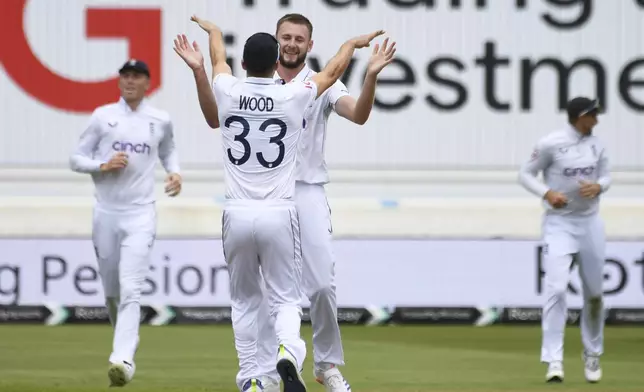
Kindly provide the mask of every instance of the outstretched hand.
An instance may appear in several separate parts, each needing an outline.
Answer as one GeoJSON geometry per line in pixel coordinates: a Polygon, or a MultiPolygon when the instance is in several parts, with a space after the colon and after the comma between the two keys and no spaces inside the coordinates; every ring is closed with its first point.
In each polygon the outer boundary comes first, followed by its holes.
{"type": "Polygon", "coordinates": [[[374,46],[373,51],[368,64],[367,71],[369,74],[376,75],[382,71],[387,65],[394,61],[394,55],[396,51],[395,47],[396,43],[395,41],[389,46],[389,38],[386,38],[380,47],[379,43],[374,46]]]}
{"type": "Polygon", "coordinates": [[[177,35],[177,38],[174,39],[174,50],[188,65],[191,69],[196,70],[204,67],[204,59],[203,55],[200,51],[198,44],[194,41],[191,46],[186,36],[187,35],[177,35]]]}

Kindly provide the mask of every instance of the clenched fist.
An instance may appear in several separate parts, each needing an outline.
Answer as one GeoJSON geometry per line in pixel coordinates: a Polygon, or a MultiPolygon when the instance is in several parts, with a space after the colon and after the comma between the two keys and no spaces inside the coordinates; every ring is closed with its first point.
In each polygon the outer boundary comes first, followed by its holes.
{"type": "Polygon", "coordinates": [[[567,197],[563,194],[555,191],[550,190],[545,194],[544,198],[552,207],[556,208],[560,208],[565,207],[565,206],[568,202],[568,201],[567,197]]]}
{"type": "Polygon", "coordinates": [[[103,172],[107,172],[119,170],[126,167],[128,164],[128,155],[123,152],[118,152],[106,163],[100,165],[100,170],[103,172]]]}
{"type": "Polygon", "coordinates": [[[170,173],[165,180],[166,184],[165,191],[168,196],[173,197],[177,196],[181,192],[182,186],[182,177],[177,173],[170,173]]]}
{"type": "Polygon", "coordinates": [[[580,193],[582,197],[587,198],[594,198],[598,196],[601,192],[601,187],[599,184],[587,182],[588,181],[580,181],[580,193]]]}

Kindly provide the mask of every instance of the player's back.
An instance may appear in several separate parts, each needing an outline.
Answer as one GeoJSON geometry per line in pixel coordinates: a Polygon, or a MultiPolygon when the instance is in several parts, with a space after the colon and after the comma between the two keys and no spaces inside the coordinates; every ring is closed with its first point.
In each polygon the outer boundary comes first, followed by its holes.
{"type": "Polygon", "coordinates": [[[313,83],[306,82],[283,85],[276,84],[272,78],[254,78],[238,79],[228,74],[220,74],[215,79],[213,84],[218,106],[222,135],[223,159],[226,183],[226,198],[231,199],[260,200],[273,199],[291,199],[294,193],[295,173],[298,142],[303,129],[305,113],[317,95],[317,89],[313,83]]]}

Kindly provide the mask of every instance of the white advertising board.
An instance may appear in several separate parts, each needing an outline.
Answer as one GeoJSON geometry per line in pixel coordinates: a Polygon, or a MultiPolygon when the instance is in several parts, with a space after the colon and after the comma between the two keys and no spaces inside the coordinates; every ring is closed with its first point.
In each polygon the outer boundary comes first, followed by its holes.
{"type": "MultiPolygon", "coordinates": [[[[644,167],[641,115],[644,110],[644,35],[642,28],[644,0],[309,0],[79,0],[75,1],[19,0],[2,2],[0,32],[11,39],[1,46],[0,90],[3,98],[0,114],[0,145],[5,147],[0,157],[0,165],[37,166],[63,166],[93,107],[118,99],[116,79],[118,68],[130,57],[145,59],[152,69],[151,102],[169,111],[175,123],[177,142],[184,167],[217,168],[223,160],[217,133],[208,129],[200,113],[191,73],[171,49],[175,34],[185,33],[207,50],[207,36],[188,19],[194,13],[218,22],[227,36],[228,52],[236,75],[243,76],[240,61],[244,39],[259,30],[274,33],[276,21],[287,12],[302,12],[314,22],[314,44],[309,63],[316,68],[325,64],[347,38],[382,28],[398,43],[397,60],[381,74],[374,110],[368,123],[361,128],[333,115],[326,150],[330,168],[509,168],[527,159],[537,138],[566,121],[561,110],[566,100],[577,95],[597,96],[606,110],[597,131],[604,138],[616,169],[644,167]]],[[[353,96],[358,97],[370,50],[360,50],[343,78],[353,96]]]]}
{"type": "MultiPolygon", "coordinates": [[[[334,244],[336,260],[338,307],[388,306],[431,307],[479,307],[540,307],[543,301],[543,278],[537,243],[532,241],[380,240],[337,240],[334,244]]],[[[39,305],[50,303],[68,306],[102,306],[104,301],[91,241],[83,239],[1,239],[0,244],[0,305],[39,305]]],[[[154,248],[151,267],[142,302],[151,305],[158,304],[178,306],[230,306],[228,278],[219,239],[181,240],[158,239],[154,248]]],[[[607,307],[642,308],[644,304],[644,244],[637,242],[610,242],[607,247],[604,290],[607,307]]],[[[580,286],[576,266],[571,276],[569,306],[581,306],[580,286]]]]}

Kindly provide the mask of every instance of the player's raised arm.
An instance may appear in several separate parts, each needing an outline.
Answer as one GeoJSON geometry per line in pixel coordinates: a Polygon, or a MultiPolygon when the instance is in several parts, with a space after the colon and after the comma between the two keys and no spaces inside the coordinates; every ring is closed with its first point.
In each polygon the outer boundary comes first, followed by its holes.
{"type": "Polygon", "coordinates": [[[226,60],[226,53],[224,40],[222,31],[214,23],[200,18],[194,15],[190,19],[195,22],[205,31],[209,34],[209,45],[212,68],[212,77],[213,81],[218,74],[227,74],[232,75],[232,71],[226,60]]]}
{"type": "Polygon", "coordinates": [[[337,82],[331,89],[331,96],[336,90],[341,89],[335,94],[341,96],[331,102],[335,102],[334,109],[337,114],[346,119],[354,123],[361,125],[366,123],[372,110],[375,99],[375,93],[378,74],[388,65],[394,61],[395,48],[396,42],[389,43],[389,38],[386,38],[381,45],[377,44],[375,45],[367,67],[367,70],[361,92],[357,100],[351,96],[342,84],[340,84],[340,89],[337,82]]]}
{"type": "Polygon", "coordinates": [[[347,41],[342,45],[337,53],[322,70],[311,78],[310,80],[317,85],[317,98],[322,94],[338,80],[345,71],[349,64],[355,50],[370,46],[370,42],[376,37],[384,34],[384,30],[379,30],[372,33],[353,38],[347,41]]]}
{"type": "Polygon", "coordinates": [[[205,119],[210,128],[219,128],[218,109],[215,97],[211,88],[205,69],[204,62],[204,58],[196,41],[191,45],[185,35],[177,35],[174,41],[174,50],[184,61],[192,69],[195,80],[200,108],[205,119]]]}

